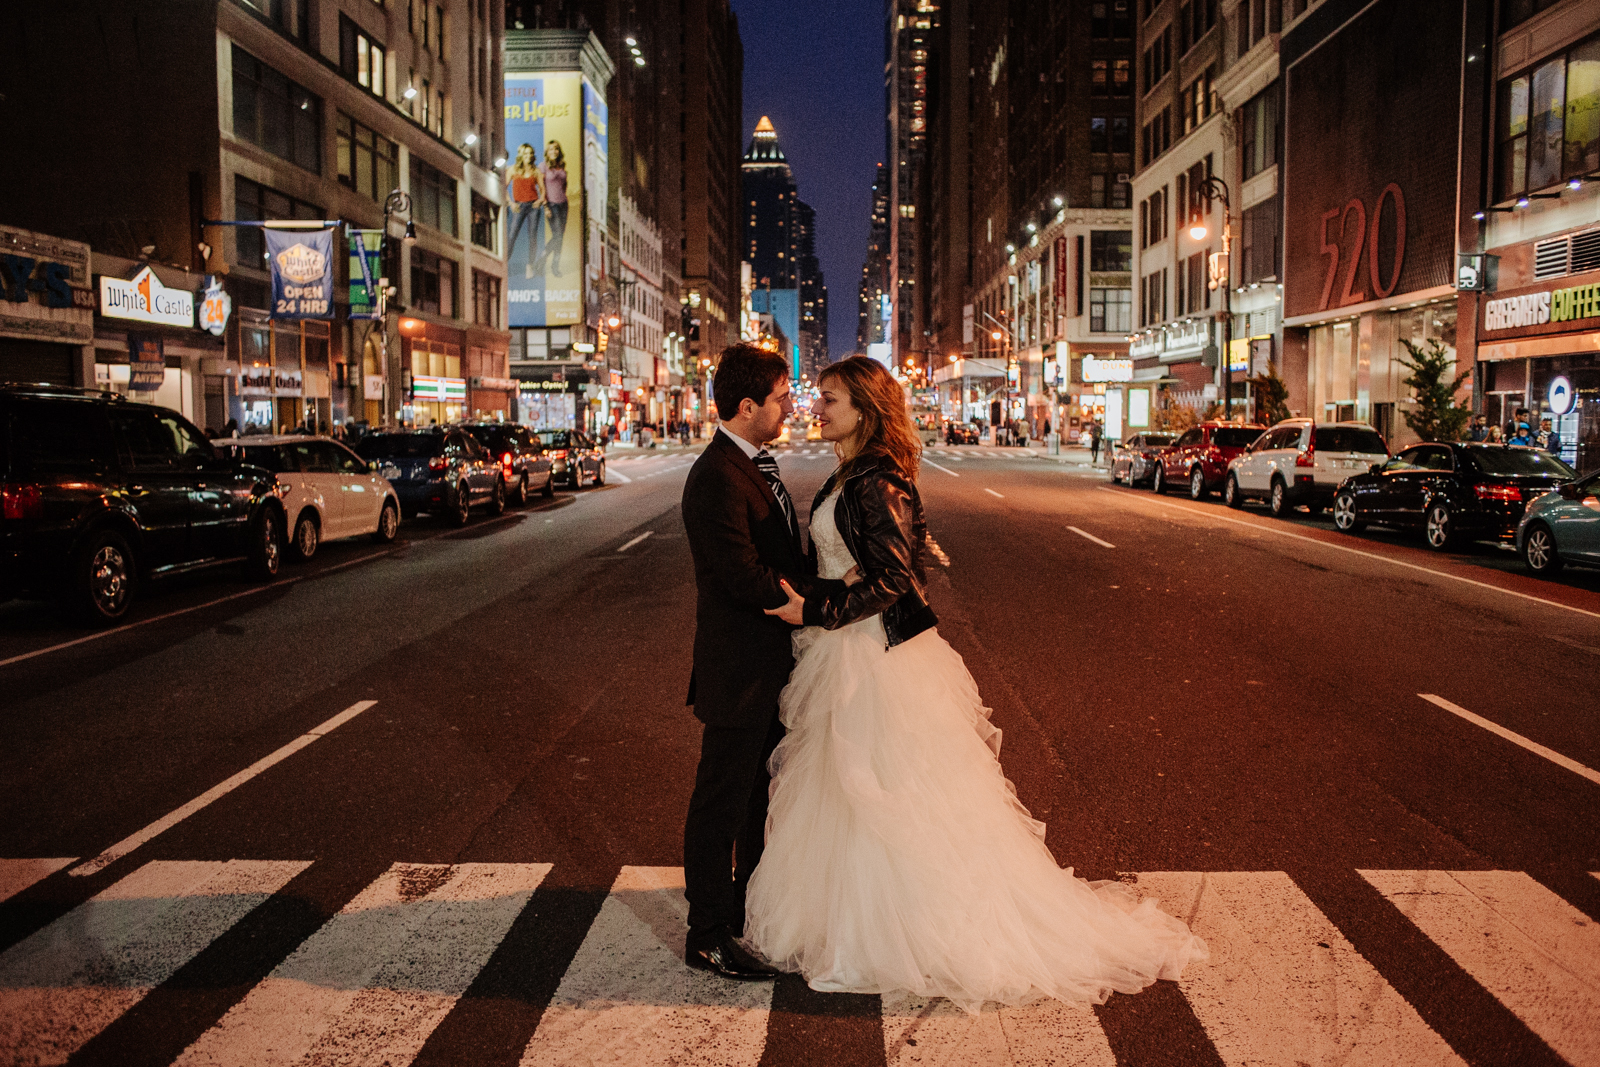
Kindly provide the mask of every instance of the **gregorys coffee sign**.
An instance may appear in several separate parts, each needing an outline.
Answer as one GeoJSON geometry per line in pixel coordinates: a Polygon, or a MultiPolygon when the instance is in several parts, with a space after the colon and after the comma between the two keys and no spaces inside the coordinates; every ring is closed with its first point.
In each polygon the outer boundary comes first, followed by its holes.
{"type": "Polygon", "coordinates": [[[1533,333],[1562,332],[1588,320],[1600,318],[1600,283],[1577,286],[1535,290],[1491,299],[1484,302],[1482,333],[1487,334],[1516,331],[1519,336],[1533,333]]]}

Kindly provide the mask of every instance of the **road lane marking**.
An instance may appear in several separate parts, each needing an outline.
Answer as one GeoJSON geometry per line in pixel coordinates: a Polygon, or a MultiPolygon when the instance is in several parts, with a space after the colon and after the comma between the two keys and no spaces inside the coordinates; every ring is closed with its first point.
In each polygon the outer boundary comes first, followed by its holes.
{"type": "Polygon", "coordinates": [[[364,700],[358,702],[204,793],[107,849],[91,860],[71,869],[68,874],[81,877],[94,874],[218,799],[357,716],[374,705],[376,700],[364,700]]]}
{"type": "Polygon", "coordinates": [[[629,549],[647,539],[653,535],[653,531],[647,531],[632,539],[617,549],[617,553],[624,553],[629,549]]]}
{"type": "Polygon", "coordinates": [[[1417,694],[1422,698],[1519,746],[1595,783],[1600,785],[1600,773],[1523,736],[1469,711],[1441,697],[1431,694],[1417,694]]]}
{"type": "Polygon", "coordinates": [[[989,488],[985,487],[984,491],[997,498],[1004,499],[1003,495],[989,488]]]}
{"type": "Polygon", "coordinates": [[[1117,1062],[1105,1033],[1091,1008],[1048,999],[1020,1008],[987,1005],[981,1014],[971,1016],[943,998],[931,1000],[902,992],[882,995],[882,1016],[886,1067],[925,1067],[933,1064],[966,1067],[1016,1067],[1051,1064],[1061,1067],[1116,1067],[1117,1062]]]}
{"type": "Polygon", "coordinates": [[[1231,523],[1261,532],[1304,541],[1347,553],[1444,578],[1599,619],[1600,613],[1540,597],[1371,552],[1244,520],[1213,514],[1159,499],[1130,497],[1125,491],[1100,485],[1100,490],[1112,493],[1136,503],[1155,504],[1202,518],[1231,523]]]}
{"type": "Polygon", "coordinates": [[[1075,526],[1068,525],[1067,529],[1096,544],[1109,549],[1115,549],[1115,545],[1101,539],[1075,526]]]}
{"type": "Polygon", "coordinates": [[[232,860],[211,862],[159,861],[150,862],[0,955],[0,1061],[11,1063],[61,1063],[174,974],[229,929],[311,865],[309,861],[232,860]]]}
{"type": "Polygon", "coordinates": [[[716,1063],[722,1067],[756,1067],[763,1057],[773,986],[771,982],[729,982],[705,971],[692,970],[683,963],[687,917],[682,868],[623,866],[521,1058],[522,1067],[567,1067],[573,1063],[618,1064],[716,1063]]]}
{"type": "Polygon", "coordinates": [[[959,474],[924,457],[922,462],[951,476],[959,478],[959,474]]]}
{"type": "Polygon", "coordinates": [[[481,970],[553,865],[482,863],[447,865],[397,863],[353,899],[175,1060],[177,1067],[243,1067],[310,1062],[410,1063],[481,970]]]}
{"type": "Polygon", "coordinates": [[[1176,872],[1138,873],[1136,886],[1141,895],[1152,895],[1208,942],[1212,958],[1187,970],[1178,985],[1225,1064],[1354,1064],[1461,1065],[1463,1061],[1354,947],[1285,872],[1270,872],[1176,872]]]}
{"type": "Polygon", "coordinates": [[[62,858],[38,858],[0,859],[0,901],[4,901],[74,862],[76,857],[62,858]]]}
{"type": "MultiPolygon", "coordinates": [[[[1574,1065],[1600,1065],[1600,958],[1600,925],[1526,874],[1518,871],[1361,871],[1357,872],[1470,975],[1564,1059],[1574,1065]]],[[[1391,1062],[1408,1062],[1404,1056],[1395,1056],[1391,1062]]]]}
{"type": "Polygon", "coordinates": [[[623,484],[630,484],[634,479],[615,470],[607,470],[608,480],[615,480],[623,484]]]}

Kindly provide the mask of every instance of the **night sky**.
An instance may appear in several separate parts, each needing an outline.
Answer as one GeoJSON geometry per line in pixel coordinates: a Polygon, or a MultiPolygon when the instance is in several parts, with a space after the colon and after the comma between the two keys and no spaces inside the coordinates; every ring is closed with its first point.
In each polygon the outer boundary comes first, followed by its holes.
{"type": "Polygon", "coordinates": [[[883,62],[883,6],[880,0],[732,0],[744,48],[743,127],[741,149],[748,145],[755,124],[764,113],[770,117],[795,176],[801,198],[817,211],[818,253],[829,294],[829,348],[835,360],[854,351],[857,320],[857,294],[870,223],[871,193],[875,165],[884,159],[883,62]]]}

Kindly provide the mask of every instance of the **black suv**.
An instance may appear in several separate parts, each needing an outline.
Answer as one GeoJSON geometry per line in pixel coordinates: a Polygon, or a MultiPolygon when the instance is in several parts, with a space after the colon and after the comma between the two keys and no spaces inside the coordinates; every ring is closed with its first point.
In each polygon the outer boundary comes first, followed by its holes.
{"type": "Polygon", "coordinates": [[[499,465],[508,500],[517,505],[526,505],[532,492],[537,489],[546,499],[554,495],[554,476],[552,459],[541,449],[541,442],[524,427],[510,423],[465,423],[460,426],[489,452],[499,465]]]}
{"type": "Polygon", "coordinates": [[[139,580],[242,559],[251,577],[269,581],[278,574],[285,527],[279,486],[273,473],[219,456],[201,432],[176,412],[99,393],[61,388],[0,384],[0,477],[4,516],[0,518],[0,598],[34,593],[55,597],[87,622],[106,623],[122,618],[139,580]]]}

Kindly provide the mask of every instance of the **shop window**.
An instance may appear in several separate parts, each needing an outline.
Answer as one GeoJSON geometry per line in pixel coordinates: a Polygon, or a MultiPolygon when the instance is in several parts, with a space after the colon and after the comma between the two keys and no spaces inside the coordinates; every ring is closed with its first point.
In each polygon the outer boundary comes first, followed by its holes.
{"type": "Polygon", "coordinates": [[[1246,103],[1242,110],[1241,166],[1243,178],[1247,179],[1276,164],[1278,139],[1278,98],[1275,86],[1266,90],[1246,103]]]}
{"type": "MultiPolygon", "coordinates": [[[[304,202],[245,178],[236,174],[234,183],[235,191],[235,219],[243,221],[319,220],[326,218],[323,207],[304,202]]],[[[260,228],[248,226],[233,227],[238,252],[236,265],[265,271],[265,243],[260,228]]]]}
{"type": "Polygon", "coordinates": [[[452,236],[458,236],[457,207],[457,182],[430,165],[413,157],[411,164],[411,191],[414,220],[436,228],[452,236]]]}
{"type": "Polygon", "coordinates": [[[1132,330],[1132,291],[1127,289],[1090,288],[1090,331],[1124,334],[1132,330]]]}
{"type": "Polygon", "coordinates": [[[1499,87],[1496,168],[1497,199],[1505,200],[1600,169],[1600,37],[1594,37],[1516,77],[1502,81],[1499,87]]]}
{"type": "Polygon", "coordinates": [[[235,135],[278,157],[316,173],[321,171],[321,99],[235,45],[232,51],[233,124],[235,135]]]}
{"type": "Polygon", "coordinates": [[[496,237],[499,231],[498,223],[499,207],[474,191],[471,195],[471,239],[473,244],[491,251],[496,249],[496,237]]]}
{"type": "Polygon", "coordinates": [[[496,329],[500,328],[500,277],[473,269],[472,275],[473,285],[473,323],[496,329]]]}
{"type": "Polygon", "coordinates": [[[414,247],[411,252],[411,298],[413,307],[418,311],[434,313],[446,317],[456,317],[456,285],[457,265],[454,261],[414,247]]]}
{"type": "Polygon", "coordinates": [[[344,76],[380,98],[387,98],[387,72],[385,47],[356,26],[350,18],[340,15],[340,69],[344,76]]]}
{"type": "Polygon", "coordinates": [[[399,187],[398,146],[339,111],[336,131],[339,182],[380,204],[391,191],[399,187]]]}
{"type": "Polygon", "coordinates": [[[1132,270],[1132,231],[1121,230],[1105,231],[1097,230],[1090,233],[1090,260],[1089,269],[1093,272],[1125,272],[1132,270]]]}

